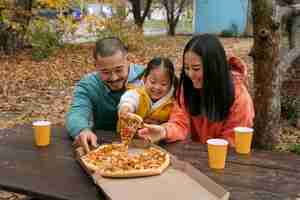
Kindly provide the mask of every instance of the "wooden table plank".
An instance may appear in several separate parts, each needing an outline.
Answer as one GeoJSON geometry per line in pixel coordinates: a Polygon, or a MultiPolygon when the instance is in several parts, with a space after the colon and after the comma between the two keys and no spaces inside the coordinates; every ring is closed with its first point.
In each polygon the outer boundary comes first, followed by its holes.
{"type": "MultiPolygon", "coordinates": [[[[223,171],[217,171],[211,170],[208,166],[206,145],[202,145],[188,140],[188,141],[164,145],[162,146],[179,158],[190,163],[201,171],[233,193],[233,199],[265,199],[274,200],[286,198],[294,198],[299,195],[300,175],[300,160],[299,156],[290,153],[274,152],[255,150],[249,155],[244,155],[236,154],[234,150],[230,148],[229,152],[226,167],[223,171]]],[[[108,134],[107,138],[111,140],[116,139],[108,134]]]]}
{"type": "MultiPolygon", "coordinates": [[[[73,157],[72,145],[72,141],[68,134],[66,129],[62,127],[52,127],[50,145],[46,147],[39,147],[35,146],[34,140],[33,131],[31,126],[26,125],[24,126],[18,126],[12,129],[4,129],[0,130],[0,145],[4,146],[7,145],[13,147],[17,149],[30,150],[35,151],[41,149],[46,149],[50,155],[62,155],[73,157]]],[[[119,136],[108,131],[99,131],[99,140],[103,142],[110,142],[114,137],[115,141],[119,136]]]]}
{"type": "MultiPolygon", "coordinates": [[[[294,169],[298,166],[299,158],[294,159],[295,155],[282,153],[286,156],[290,159],[289,164],[286,159],[280,160],[273,157],[273,152],[270,152],[271,156],[270,157],[266,156],[266,152],[257,151],[252,153],[251,156],[243,156],[237,155],[232,149],[229,153],[228,159],[224,170],[213,170],[208,167],[208,161],[206,147],[197,143],[191,142],[183,142],[175,144],[167,145],[165,148],[170,152],[174,154],[179,158],[190,163],[215,181],[223,186],[231,192],[233,199],[292,199],[299,195],[300,183],[300,174],[298,173],[298,169],[294,169]],[[265,158],[265,162],[263,162],[263,158],[265,158]]],[[[278,155],[283,154],[278,152],[278,155]]]]}
{"type": "Polygon", "coordinates": [[[20,151],[13,151],[16,149],[11,149],[12,151],[8,152],[8,148],[0,147],[0,161],[1,159],[0,166],[0,186],[5,189],[9,189],[10,191],[21,192],[25,194],[36,196],[40,198],[53,199],[92,199],[97,199],[97,188],[76,162],[72,159],[58,156],[57,158],[49,157],[45,154],[40,152],[20,151]]]}
{"type": "MultiPolygon", "coordinates": [[[[230,200],[283,200],[287,199],[285,194],[283,194],[268,192],[261,190],[254,190],[247,188],[235,186],[236,187],[228,187],[227,189],[232,192],[231,193],[230,196],[230,200]]],[[[294,200],[296,199],[296,197],[294,198],[288,198],[291,200],[293,199],[294,200]]]]}
{"type": "Polygon", "coordinates": [[[53,129],[52,131],[53,135],[51,145],[41,148],[34,146],[32,135],[32,130],[27,128],[18,128],[9,131],[5,130],[0,130],[0,136],[2,136],[0,140],[0,187],[9,191],[20,192],[25,194],[43,199],[62,199],[85,200],[89,199],[94,200],[104,199],[103,194],[99,193],[99,188],[95,185],[91,179],[81,168],[74,158],[71,146],[72,141],[67,137],[65,129],[53,129]],[[62,137],[58,137],[60,133],[62,137]]]}
{"type": "Polygon", "coordinates": [[[206,160],[192,160],[183,159],[186,161],[190,162],[193,166],[197,168],[214,180],[222,185],[230,187],[243,187],[248,189],[257,190],[261,190],[272,193],[277,193],[279,194],[284,193],[287,197],[291,197],[295,196],[299,193],[300,179],[300,175],[292,172],[262,168],[258,167],[248,166],[237,164],[233,164],[227,165],[225,169],[221,171],[211,170],[208,166],[206,160]]]}
{"type": "MultiPolygon", "coordinates": [[[[0,187],[14,191],[29,194],[48,199],[99,199],[97,189],[90,178],[88,177],[76,162],[74,158],[71,146],[72,142],[65,129],[60,127],[52,127],[52,141],[48,148],[38,148],[34,146],[33,139],[33,131],[30,125],[4,130],[0,130],[0,187]]],[[[236,200],[241,199],[245,200],[250,199],[275,200],[290,199],[296,199],[300,192],[300,157],[296,155],[276,152],[257,151],[253,151],[250,156],[242,156],[237,154],[231,149],[228,156],[225,169],[220,171],[215,171],[208,168],[206,146],[188,140],[186,141],[162,146],[179,158],[189,162],[195,167],[231,192],[231,199],[236,200]]],[[[102,141],[110,142],[119,138],[119,136],[108,131],[97,131],[102,141]]]]}
{"type": "MultiPolygon", "coordinates": [[[[300,156],[292,153],[279,152],[275,152],[259,150],[252,150],[252,153],[248,155],[243,155],[235,153],[234,149],[231,148],[229,151],[226,162],[244,165],[264,167],[268,169],[274,169],[292,171],[296,173],[300,173],[300,156]]],[[[170,151],[178,155],[179,156],[195,158],[201,157],[202,158],[207,158],[207,149],[206,145],[201,145],[198,143],[187,141],[188,142],[183,142],[172,145],[172,144],[167,147],[170,151]],[[179,149],[178,151],[175,149],[179,149]]]]}

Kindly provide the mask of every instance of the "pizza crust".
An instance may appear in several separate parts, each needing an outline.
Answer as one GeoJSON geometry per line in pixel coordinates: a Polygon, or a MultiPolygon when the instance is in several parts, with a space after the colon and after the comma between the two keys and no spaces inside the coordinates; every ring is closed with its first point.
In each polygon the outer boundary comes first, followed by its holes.
{"type": "Polygon", "coordinates": [[[86,158],[81,158],[81,161],[86,168],[93,173],[98,170],[99,170],[99,167],[93,164],[88,162],[86,158]]]}
{"type": "Polygon", "coordinates": [[[134,170],[125,171],[111,172],[106,172],[102,170],[97,171],[101,176],[105,177],[120,178],[139,177],[147,176],[158,175],[160,174],[169,166],[170,162],[170,158],[168,154],[166,154],[165,158],[166,158],[165,162],[158,168],[154,169],[150,169],[134,170]]]}

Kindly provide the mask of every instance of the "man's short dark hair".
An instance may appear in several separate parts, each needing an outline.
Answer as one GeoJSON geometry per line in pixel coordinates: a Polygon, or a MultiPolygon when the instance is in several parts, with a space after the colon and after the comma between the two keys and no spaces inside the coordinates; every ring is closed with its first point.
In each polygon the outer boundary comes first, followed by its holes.
{"type": "Polygon", "coordinates": [[[125,54],[127,53],[127,48],[119,38],[115,37],[107,37],[96,41],[96,45],[94,51],[94,57],[96,60],[98,56],[105,57],[111,56],[120,51],[125,54]]]}

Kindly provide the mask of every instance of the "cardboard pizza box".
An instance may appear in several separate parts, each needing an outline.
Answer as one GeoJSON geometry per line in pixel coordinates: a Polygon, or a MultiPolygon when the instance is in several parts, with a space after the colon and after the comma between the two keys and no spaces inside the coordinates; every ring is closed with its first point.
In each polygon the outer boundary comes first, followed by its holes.
{"type": "MultiPolygon", "coordinates": [[[[153,176],[130,178],[104,178],[98,173],[89,171],[79,159],[78,159],[83,168],[90,174],[96,185],[98,185],[106,195],[107,199],[114,200],[122,200],[126,199],[131,200],[169,200],[180,200],[184,199],[195,200],[229,200],[230,193],[222,187],[188,163],[177,159],[176,157],[171,155],[171,164],[161,175],[153,176]]],[[[77,149],[76,155],[80,158],[83,154],[82,149],[77,149]]]]}

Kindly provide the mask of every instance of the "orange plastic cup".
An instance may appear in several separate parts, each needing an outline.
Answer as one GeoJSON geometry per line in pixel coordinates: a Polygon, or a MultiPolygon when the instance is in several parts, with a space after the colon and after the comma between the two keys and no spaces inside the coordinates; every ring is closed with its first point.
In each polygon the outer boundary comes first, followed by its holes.
{"type": "Polygon", "coordinates": [[[37,122],[33,122],[34,133],[35,143],[38,146],[48,146],[50,143],[51,126],[51,122],[47,121],[35,121],[37,122]]]}
{"type": "Polygon", "coordinates": [[[227,141],[223,139],[209,139],[208,141],[207,139],[208,151],[208,157],[209,167],[213,169],[224,169],[225,165],[226,157],[227,155],[228,141],[227,141]]]}
{"type": "Polygon", "coordinates": [[[251,146],[253,134],[253,130],[252,128],[244,127],[237,127],[234,129],[235,133],[235,148],[237,153],[244,154],[249,154],[251,150],[251,146]]]}

